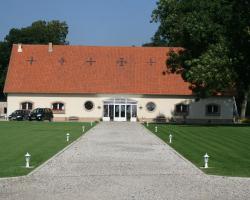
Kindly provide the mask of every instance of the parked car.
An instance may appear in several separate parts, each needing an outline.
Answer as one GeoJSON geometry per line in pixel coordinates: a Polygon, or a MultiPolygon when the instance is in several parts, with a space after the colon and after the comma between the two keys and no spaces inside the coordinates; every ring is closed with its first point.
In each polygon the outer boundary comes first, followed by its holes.
{"type": "Polygon", "coordinates": [[[28,110],[17,110],[15,111],[11,114],[8,116],[9,120],[17,120],[19,121],[24,120],[28,120],[29,118],[30,111],[28,110]]]}
{"type": "Polygon", "coordinates": [[[51,109],[49,108],[37,108],[35,109],[30,113],[29,118],[30,121],[35,120],[42,121],[47,120],[52,121],[53,119],[53,113],[51,109]]]}

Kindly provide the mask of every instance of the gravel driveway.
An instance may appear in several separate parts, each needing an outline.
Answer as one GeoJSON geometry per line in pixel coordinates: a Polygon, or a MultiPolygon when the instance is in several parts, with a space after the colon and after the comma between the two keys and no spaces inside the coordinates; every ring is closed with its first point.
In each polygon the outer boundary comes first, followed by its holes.
{"type": "Polygon", "coordinates": [[[197,200],[210,199],[223,200],[250,199],[250,178],[235,178],[212,176],[207,176],[189,162],[184,159],[168,146],[138,123],[117,122],[111,123],[106,123],[100,123],[67,149],[36,170],[26,177],[14,178],[0,179],[0,199],[33,200],[43,200],[47,199],[60,200],[66,199],[83,200],[150,200],[184,199],[197,200]]]}

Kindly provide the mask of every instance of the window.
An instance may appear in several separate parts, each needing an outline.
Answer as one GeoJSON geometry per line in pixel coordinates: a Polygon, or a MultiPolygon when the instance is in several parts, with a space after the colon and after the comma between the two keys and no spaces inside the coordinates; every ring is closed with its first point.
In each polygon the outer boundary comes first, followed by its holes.
{"type": "Polygon", "coordinates": [[[181,103],[179,105],[178,103],[175,107],[175,113],[178,114],[188,114],[189,110],[189,106],[185,104],[181,103]]]}
{"type": "Polygon", "coordinates": [[[137,106],[136,105],[132,105],[132,117],[137,117],[137,106]]]}
{"type": "Polygon", "coordinates": [[[108,105],[104,105],[104,117],[109,117],[109,106],[108,105]]]}
{"type": "Polygon", "coordinates": [[[7,114],[7,107],[4,107],[4,114],[7,114]]]}
{"type": "Polygon", "coordinates": [[[32,110],[33,108],[33,103],[29,102],[25,102],[21,103],[21,109],[24,110],[32,110]]]}
{"type": "Polygon", "coordinates": [[[146,107],[149,112],[153,112],[156,108],[156,104],[152,102],[148,102],[146,105],[146,107]]]}
{"type": "Polygon", "coordinates": [[[64,104],[60,102],[55,102],[57,103],[53,103],[52,106],[52,110],[61,110],[59,111],[64,110],[64,104]]]}
{"type": "Polygon", "coordinates": [[[89,111],[93,109],[94,105],[92,101],[86,101],[84,104],[85,109],[89,111]]]}
{"type": "Polygon", "coordinates": [[[220,106],[216,104],[210,104],[206,106],[206,115],[220,115],[220,106]]]}
{"type": "Polygon", "coordinates": [[[119,105],[115,105],[115,117],[119,117],[119,105]]]}
{"type": "Polygon", "coordinates": [[[125,105],[121,105],[121,117],[125,117],[125,105]]]}
{"type": "Polygon", "coordinates": [[[52,103],[52,109],[53,113],[59,114],[60,113],[65,113],[65,108],[64,103],[60,102],[56,102],[52,103]]]}

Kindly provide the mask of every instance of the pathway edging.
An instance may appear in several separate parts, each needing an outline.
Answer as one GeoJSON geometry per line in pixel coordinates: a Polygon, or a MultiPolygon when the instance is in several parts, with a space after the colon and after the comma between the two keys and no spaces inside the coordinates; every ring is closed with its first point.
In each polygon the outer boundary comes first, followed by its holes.
{"type": "Polygon", "coordinates": [[[168,146],[170,150],[183,160],[191,165],[192,165],[193,168],[197,169],[197,171],[201,172],[202,175],[209,176],[209,175],[205,173],[199,168],[190,161],[183,156],[179,153],[167,143],[164,141],[159,137],[153,133],[142,124],[140,125],[145,129],[146,129],[147,132],[157,138],[157,140],[159,140],[162,144],[167,146],[167,148],[168,146]]]}
{"type": "Polygon", "coordinates": [[[25,176],[27,177],[31,176],[46,165],[48,163],[52,160],[60,155],[72,146],[79,141],[85,136],[91,132],[98,124],[96,125],[92,128],[86,132],[81,136],[77,139],[68,145],[57,153],[43,163],[29,173],[30,174],[24,175],[25,178],[25,176]]]}
{"type": "Polygon", "coordinates": [[[91,132],[98,124],[94,126],[94,127],[90,129],[81,136],[71,143],[58,152],[50,158],[37,167],[29,173],[25,175],[9,177],[0,177],[0,181],[3,180],[3,181],[6,180],[16,180],[20,179],[20,180],[31,176],[46,165],[49,162],[53,159],[57,157],[68,149],[83,138],[85,136],[91,132]]]}

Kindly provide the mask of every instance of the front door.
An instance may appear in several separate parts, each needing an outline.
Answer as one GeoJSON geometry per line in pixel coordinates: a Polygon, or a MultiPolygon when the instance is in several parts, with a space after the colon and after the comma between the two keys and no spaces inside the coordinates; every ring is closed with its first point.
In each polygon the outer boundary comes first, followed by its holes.
{"type": "Polygon", "coordinates": [[[126,109],[125,105],[121,104],[113,106],[115,107],[114,111],[115,115],[114,114],[115,118],[114,116],[114,121],[126,121],[126,109]]]}
{"type": "Polygon", "coordinates": [[[137,101],[129,99],[125,99],[120,98],[116,99],[109,99],[104,101],[103,110],[103,121],[136,121],[137,119],[137,101]]]}

